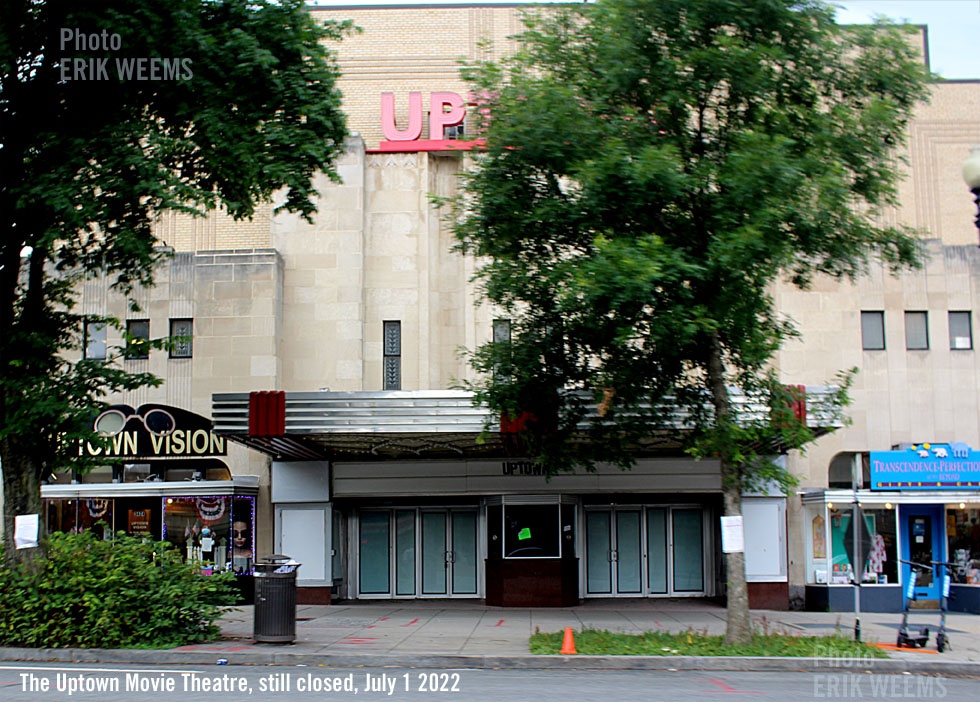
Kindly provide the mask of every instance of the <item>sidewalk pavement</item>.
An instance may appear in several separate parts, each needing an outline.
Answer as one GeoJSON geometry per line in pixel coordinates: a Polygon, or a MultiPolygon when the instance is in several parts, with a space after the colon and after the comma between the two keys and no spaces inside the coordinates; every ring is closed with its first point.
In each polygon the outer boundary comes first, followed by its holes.
{"type": "MultiPolygon", "coordinates": [[[[929,626],[929,649],[890,651],[891,660],[859,659],[645,656],[535,656],[528,653],[528,638],[532,633],[562,631],[566,626],[634,633],[657,629],[724,634],[725,608],[702,600],[590,600],[571,608],[499,608],[461,600],[358,601],[333,605],[298,605],[295,644],[259,644],[252,639],[252,606],[232,608],[221,618],[222,641],[167,650],[62,650],[0,649],[0,659],[200,665],[226,661],[233,664],[487,668],[585,668],[820,671],[825,672],[904,672],[980,676],[980,615],[949,613],[946,625],[952,648],[939,655],[934,648],[939,612],[914,611],[909,615],[912,627],[929,626]]],[[[753,610],[753,622],[759,631],[804,635],[853,634],[854,614],[753,610]]],[[[864,613],[861,618],[863,641],[895,644],[901,614],[864,613]]]]}

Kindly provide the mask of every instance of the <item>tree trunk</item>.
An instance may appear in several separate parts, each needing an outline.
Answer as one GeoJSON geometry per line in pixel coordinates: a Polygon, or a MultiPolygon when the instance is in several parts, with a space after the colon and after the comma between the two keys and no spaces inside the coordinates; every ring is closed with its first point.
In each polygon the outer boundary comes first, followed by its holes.
{"type": "MultiPolygon", "coordinates": [[[[725,553],[727,578],[727,622],[725,640],[725,644],[748,644],[751,638],[752,630],[746,579],[744,552],[725,553]]],[[[723,461],[722,472],[724,507],[724,516],[741,516],[741,482],[738,468],[723,461]]]]}
{"type": "MultiPolygon", "coordinates": [[[[746,644],[750,642],[752,632],[745,572],[744,552],[725,554],[727,581],[727,622],[725,644],[746,644]]],[[[717,428],[722,429],[730,422],[730,402],[725,377],[724,362],[720,340],[715,332],[711,339],[707,372],[717,428]]],[[[741,468],[732,461],[723,438],[720,442],[719,453],[725,516],[742,516],[742,481],[741,468]]]]}
{"type": "Polygon", "coordinates": [[[27,451],[18,450],[17,442],[9,437],[0,441],[0,466],[3,476],[3,531],[4,555],[7,562],[26,561],[41,553],[41,549],[33,548],[16,550],[14,542],[14,519],[15,515],[39,514],[39,539],[44,536],[46,526],[43,513],[38,474],[30,459],[27,451]]]}

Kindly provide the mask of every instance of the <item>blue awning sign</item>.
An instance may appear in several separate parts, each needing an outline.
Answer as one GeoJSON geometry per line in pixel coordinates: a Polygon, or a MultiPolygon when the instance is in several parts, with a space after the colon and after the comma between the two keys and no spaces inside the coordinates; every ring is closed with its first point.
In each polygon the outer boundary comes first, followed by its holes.
{"type": "Polygon", "coordinates": [[[872,490],[959,490],[980,489],[980,451],[976,451],[963,442],[915,444],[903,450],[870,452],[870,486],[872,490]]]}

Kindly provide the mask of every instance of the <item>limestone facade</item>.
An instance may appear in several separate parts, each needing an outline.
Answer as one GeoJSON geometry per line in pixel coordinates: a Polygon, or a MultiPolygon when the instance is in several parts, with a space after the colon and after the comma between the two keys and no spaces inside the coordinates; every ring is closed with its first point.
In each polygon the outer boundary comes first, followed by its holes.
{"type": "MultiPolygon", "coordinates": [[[[166,213],[157,226],[158,237],[174,254],[160,266],[155,286],[135,292],[142,311],[133,312],[98,279],[84,285],[82,312],[150,320],[151,337],[166,336],[170,319],[193,319],[193,358],[176,360],[156,351],[145,361],[125,361],[134,370],[151,370],[166,382],[117,399],[135,406],[147,402],[174,404],[208,416],[213,392],[382,390],[384,321],[401,322],[401,389],[444,389],[472,376],[458,349],[472,349],[490,338],[494,312],[481,304],[471,279],[475,262],[452,251],[452,234],[430,196],[454,194],[466,156],[446,152],[379,153],[381,92],[394,92],[399,124],[405,119],[409,91],[466,93],[457,61],[500,56],[514,47],[508,37],[520,30],[519,7],[402,7],[394,8],[315,8],[316,17],[353,20],[363,30],[337,45],[342,89],[352,137],[338,166],[342,184],[319,180],[318,212],[311,223],[262,207],[252,221],[237,223],[218,213],[199,219],[166,213]]],[[[827,487],[829,462],[839,453],[886,449],[903,441],[961,441],[980,446],[980,413],[977,408],[978,350],[949,348],[948,311],[970,311],[974,332],[980,303],[980,263],[974,205],[958,171],[971,143],[980,141],[980,83],[952,82],[933,85],[931,103],[921,107],[909,134],[909,175],[900,187],[900,205],[886,218],[919,228],[930,257],[922,269],[893,276],[876,266],[856,282],[819,279],[805,292],[781,284],[774,292],[779,309],[796,322],[802,337],[787,343],[776,359],[781,375],[788,383],[815,384],[832,380],[839,370],[857,366],[850,426],[820,440],[806,455],[791,455],[789,464],[805,487],[827,487]],[[927,312],[930,345],[926,351],[905,351],[905,311],[927,312]],[[861,311],[884,312],[886,350],[862,351],[861,311]]],[[[790,583],[804,583],[799,502],[788,500],[790,583]]],[[[233,444],[232,472],[257,474],[268,485],[268,459],[233,444]]],[[[259,520],[272,523],[267,489],[259,507],[259,520]]],[[[259,552],[272,552],[272,531],[261,530],[259,552]]]]}

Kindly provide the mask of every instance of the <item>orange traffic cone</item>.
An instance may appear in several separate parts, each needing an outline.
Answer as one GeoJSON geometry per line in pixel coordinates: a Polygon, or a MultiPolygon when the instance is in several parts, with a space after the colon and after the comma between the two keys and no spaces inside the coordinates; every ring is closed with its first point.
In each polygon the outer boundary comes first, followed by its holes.
{"type": "Polygon", "coordinates": [[[575,648],[573,635],[571,627],[566,627],[564,631],[564,637],[562,647],[559,654],[566,655],[577,655],[577,652],[575,648]]]}

